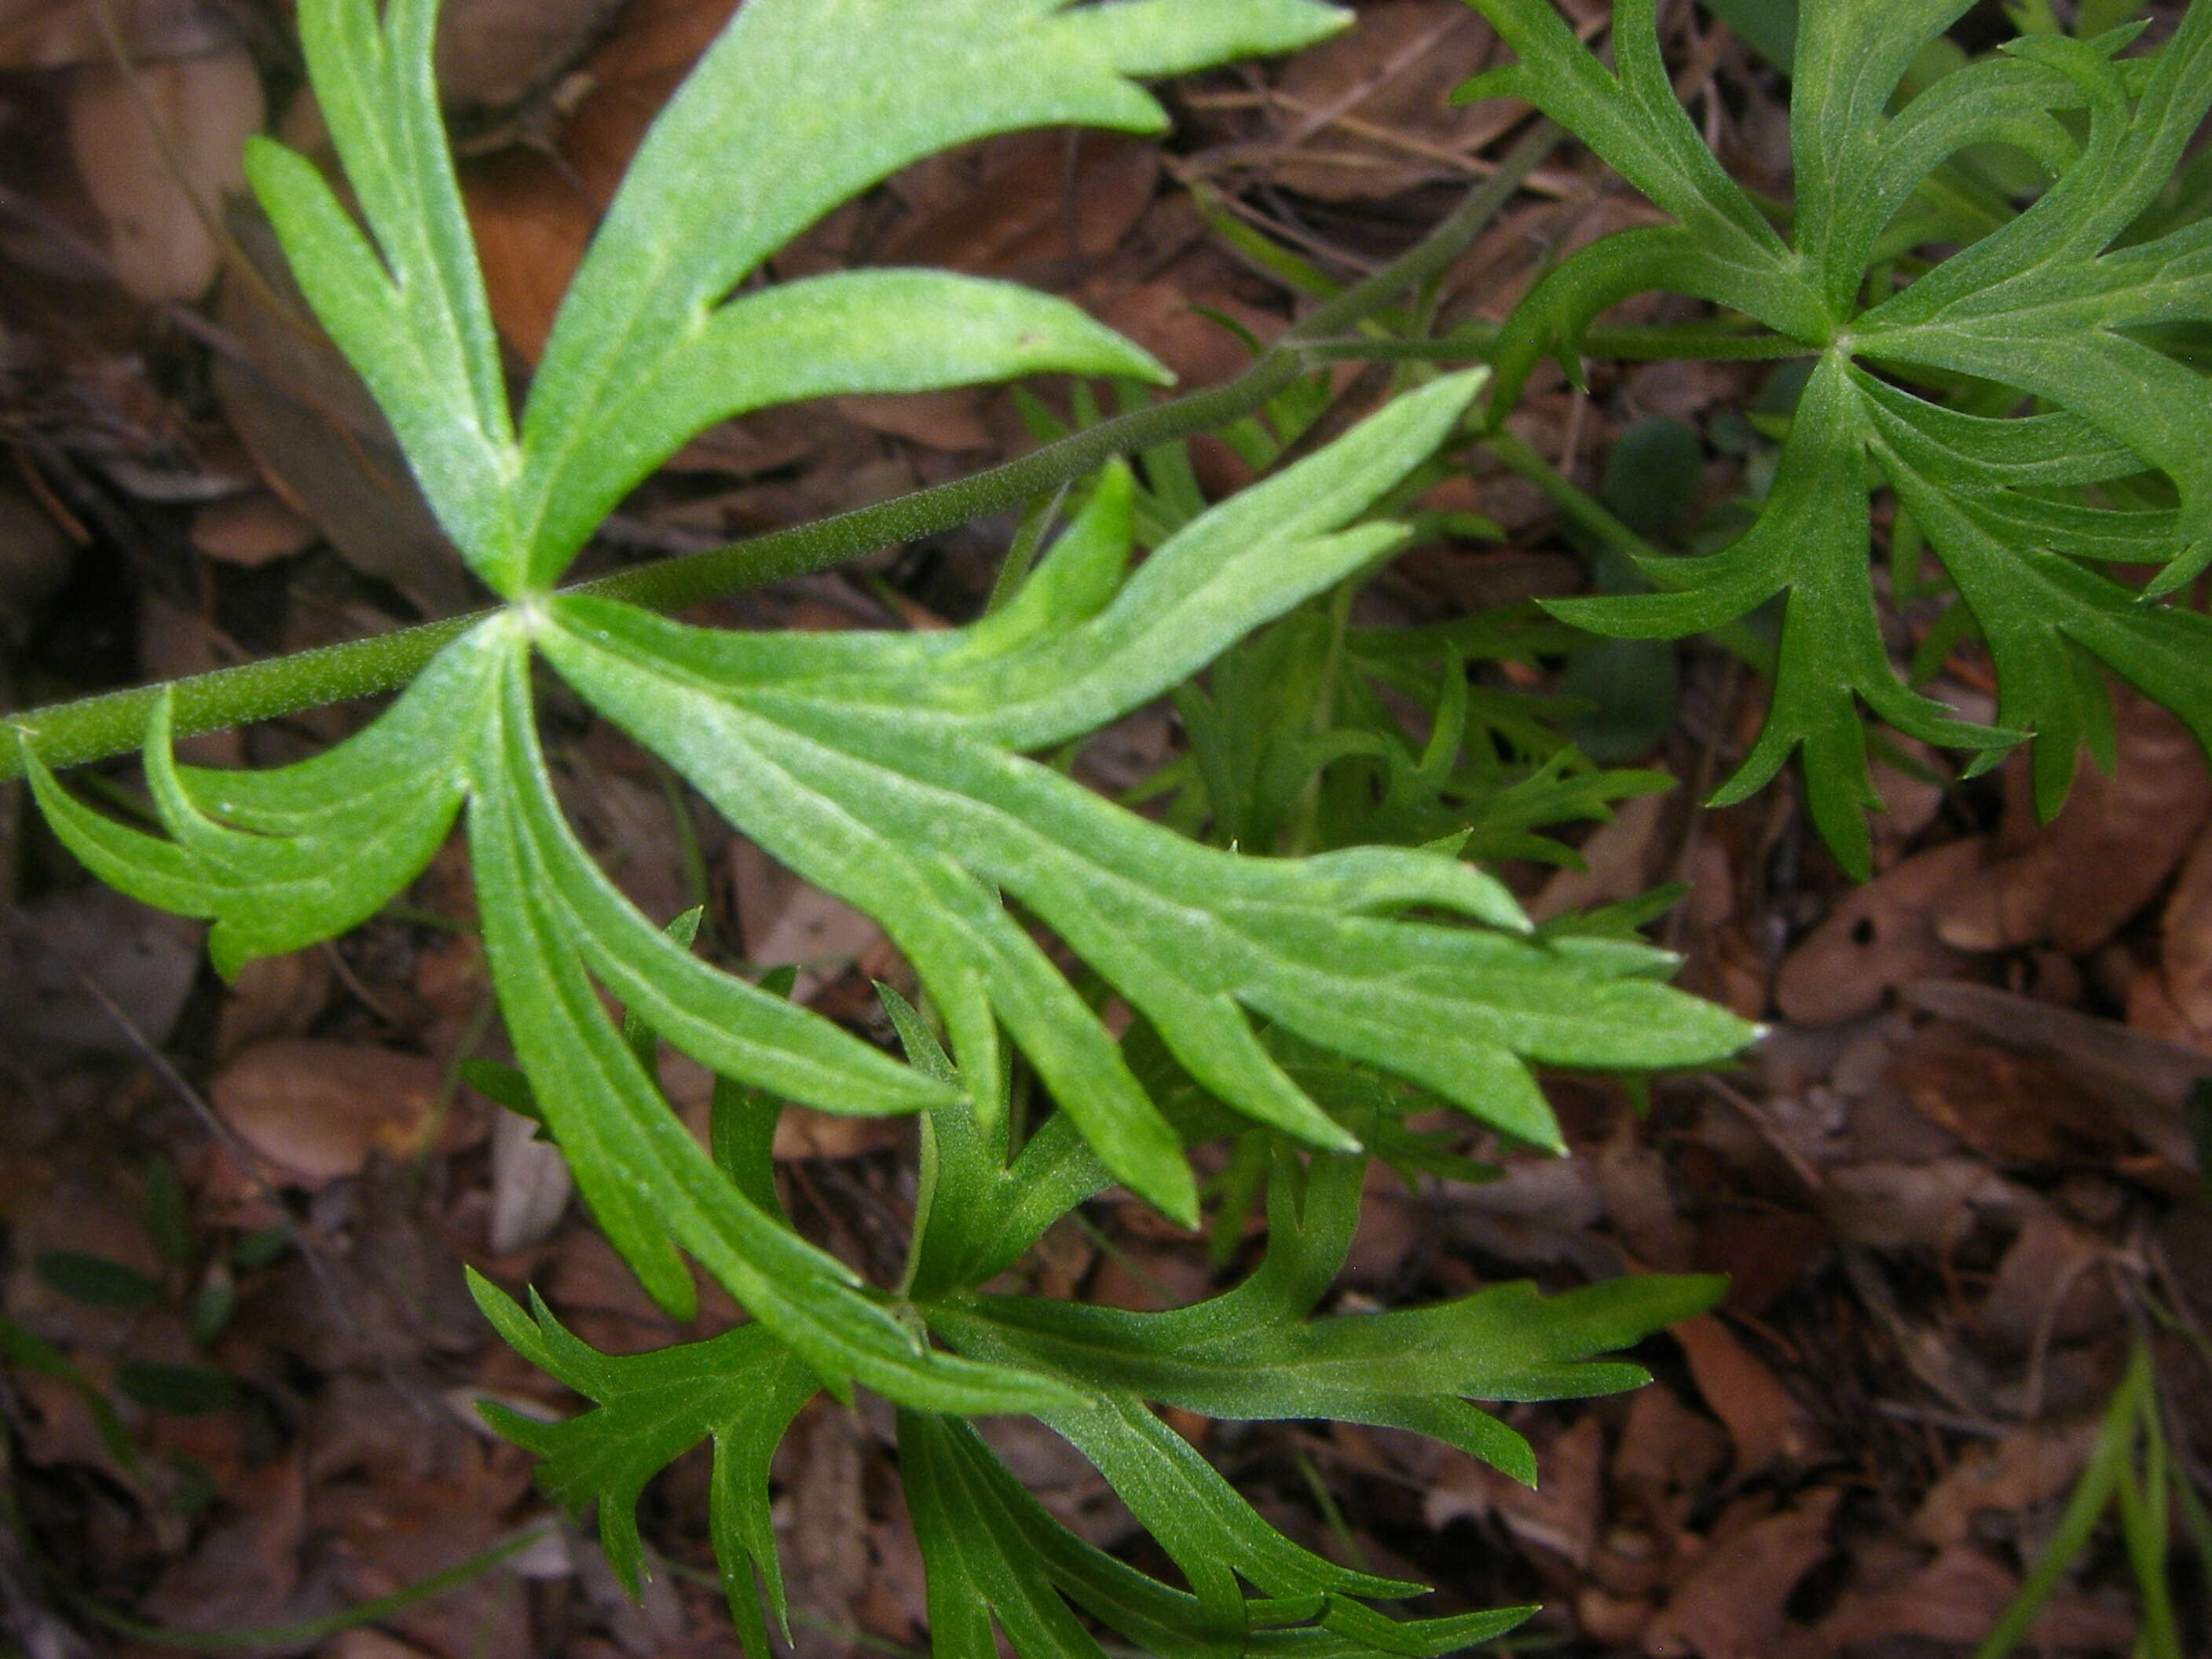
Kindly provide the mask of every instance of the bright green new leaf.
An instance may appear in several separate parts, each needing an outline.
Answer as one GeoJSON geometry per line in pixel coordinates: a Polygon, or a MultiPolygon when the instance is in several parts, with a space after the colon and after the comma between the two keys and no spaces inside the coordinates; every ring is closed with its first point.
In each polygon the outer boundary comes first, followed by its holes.
{"type": "Polygon", "coordinates": [[[1741,799],[1802,749],[1814,817],[1846,866],[1863,874],[1869,859],[1863,809],[1875,803],[1855,702],[1912,737],[1985,753],[2032,733],[2039,805],[2057,811],[2104,690],[2075,659],[2081,652],[2177,712],[2212,747],[2212,708],[2190,662],[2205,633],[2199,616],[2142,601],[2081,562],[2163,564],[2142,599],[2175,592],[2212,561],[2212,398],[2202,375],[2151,342],[2154,330],[2212,319],[2212,222],[2200,220],[2129,243],[2212,103],[2212,8],[2193,4],[2155,56],[2119,59],[2134,27],[2087,40],[2039,35],[1946,76],[1892,114],[1891,99],[1923,48],[1966,9],[1966,0],[1845,0],[1808,9],[1797,38],[1791,114],[1797,195],[1787,243],[1706,153],[1659,64],[1650,0],[1624,0],[1616,15],[1617,76],[1577,41],[1546,0],[1473,0],[1520,58],[1464,90],[1528,97],[1574,131],[1678,222],[1609,237],[1564,262],[1528,295],[1500,340],[1497,410],[1506,410],[1533,364],[1549,351],[1573,362],[1588,325],[1607,307],[1647,289],[1678,290],[1747,314],[1819,353],[1761,521],[1735,545],[1705,558],[1643,561],[1656,593],[1554,604],[1561,617],[1610,634],[1663,637],[1717,627],[1779,595],[1784,616],[1770,716],[1759,744],[1716,799],[1741,799]],[[1886,482],[1910,508],[1990,643],[2000,677],[1999,730],[1975,731],[1901,685],[1884,647],[1869,567],[1868,489],[1886,482]],[[2052,177],[2033,204],[1895,292],[1866,295],[1869,267],[1900,252],[1888,240],[1915,189],[1961,150],[1993,144],[2027,151],[2052,177]],[[2004,396],[1970,416],[1875,380],[1874,367],[1949,386],[1965,376],[2037,401],[2039,413],[2006,422],[2004,396]],[[2162,473],[2179,498],[2173,513],[2099,500],[2094,487],[2148,472],[2162,473]]]}

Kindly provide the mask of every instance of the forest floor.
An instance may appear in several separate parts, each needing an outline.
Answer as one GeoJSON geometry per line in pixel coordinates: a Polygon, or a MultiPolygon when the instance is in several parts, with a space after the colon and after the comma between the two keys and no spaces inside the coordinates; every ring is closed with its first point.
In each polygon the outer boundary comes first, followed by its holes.
{"type": "MultiPolygon", "coordinates": [[[[1526,1274],[1560,1285],[1638,1269],[1727,1272],[1727,1304],[1645,1346],[1656,1385],[1616,1399],[1507,1408],[1543,1470],[1533,1492],[1432,1442],[1349,1426],[1213,1425],[1202,1443],[1273,1522],[1325,1553],[1439,1586],[1438,1611],[1540,1599],[1523,1638],[1562,1654],[1922,1659],[1967,1653],[2051,1540],[2134,1355],[2148,1354],[2172,1467],[2202,1489],[2212,1452],[2212,1217],[2188,1127],[2191,1085],[2212,1064],[2212,780],[2171,716],[2124,700],[2112,776],[2088,770],[2056,822],[2037,824],[2017,767],[1957,786],[1891,751],[1872,883],[1847,882],[1810,834],[1790,781],[1726,811],[1698,804],[1757,727],[1760,690],[1731,656],[1698,645],[1641,690],[1656,719],[1595,740],[1682,781],[1576,836],[1585,869],[1507,871],[1540,915],[1689,883],[1656,934],[1686,959],[1681,982],[1772,1027],[1741,1069],[1663,1080],[1642,1103],[1604,1080],[1555,1080],[1571,1158],[1513,1158],[1489,1185],[1375,1183],[1340,1296],[1376,1307],[1526,1274]]],[[[706,1462],[688,1455],[647,1495],[645,1535],[668,1567],[632,1605],[593,1541],[532,1491],[528,1458],[486,1432],[477,1399],[560,1410],[562,1395],[492,1337],[463,1291],[462,1264],[536,1287],[586,1340],[629,1352],[726,1327],[736,1312],[712,1293],[696,1328],[672,1326],[580,1213],[557,1158],[455,1076],[463,1054],[502,1053],[458,848],[382,917],[333,944],[216,980],[199,933],[87,884],[10,787],[0,811],[0,1654],[158,1653],[193,1631],[204,1649],[397,1659],[735,1656],[705,1535],[706,1462]],[[467,1565],[456,1587],[344,1632],[262,1638],[467,1565]]],[[[0,0],[0,701],[15,708],[387,630],[470,599],[343,368],[277,313],[266,229],[222,196],[244,133],[318,134],[276,0],[115,4],[128,73],[85,4],[0,0]]],[[[1222,212],[1347,278],[1402,250],[1487,171],[1526,112],[1444,99],[1498,48],[1458,0],[1380,0],[1341,40],[1292,62],[1176,83],[1168,143],[1054,133],[990,142],[915,167],[815,228],[775,264],[782,278],[864,263],[928,263],[1066,294],[1203,386],[1248,361],[1225,317],[1264,339],[1295,316],[1295,298],[1208,224],[1222,212]]],[[[731,0],[451,0],[444,62],[498,323],[518,369],[532,360],[611,180],[731,0]]],[[[975,471],[1030,443],[1012,397],[990,390],[802,406],[716,428],[632,499],[587,557],[600,570],[823,515],[975,471]]],[[[566,717],[550,728],[567,805],[625,890],[656,916],[702,901],[729,957],[809,965],[801,994],[861,1030],[893,956],[874,923],[793,879],[605,728],[566,717]]],[[[881,1415],[815,1402],[779,1455],[776,1518],[804,1654],[926,1650],[922,1575],[881,1415]]],[[[1571,483],[1628,512],[1621,435],[1693,446],[1685,523],[1741,490],[1772,366],[1690,362],[1539,377],[1511,428],[1571,483]]],[[[1426,504],[1492,520],[1500,538],[1424,545],[1373,586],[1370,619],[1417,623],[1585,586],[1592,550],[1530,479],[1487,459],[1426,504]]],[[[993,520],[708,608],[716,621],[813,629],[945,626],[975,614],[1014,526],[993,520]]],[[[871,1261],[911,1203],[909,1127],[793,1112],[776,1150],[792,1212],[841,1255],[871,1261]]],[[[1550,160],[1443,284],[1446,319],[1501,318],[1542,261],[1651,212],[1572,146],[1550,160]]],[[[1786,79],[1698,9],[1663,9],[1684,102],[1738,177],[1787,194],[1786,79]]],[[[1131,1308],[1187,1301],[1220,1282],[1203,1243],[1109,1199],[1048,1235],[1033,1282],[1131,1308]]],[[[2068,1564],[2033,1639],[2049,1653],[2129,1653],[2139,1590],[2111,1525],[2068,1564]]],[[[1160,1565],[1089,1465],[1042,1428],[988,1436],[1051,1509],[1093,1540],[1160,1565]]],[[[361,724],[358,705],[191,741],[203,764],[296,759],[361,724]]],[[[1137,782],[1180,741],[1158,708],[1117,726],[1085,761],[1102,787],[1137,782]]],[[[1988,706],[1985,665],[1963,651],[1945,668],[1952,700],[1988,706]]],[[[2184,1628],[2207,1629],[2206,1585],[2176,1568],[2184,1628]]],[[[1235,457],[1200,443],[1201,481],[1233,488],[1235,457]]],[[[706,1078],[674,1067],[676,1103],[703,1112],[706,1078]]],[[[1485,672],[1501,690],[1548,690],[1534,668],[1485,672]]],[[[1347,408],[1381,390],[1347,370],[1347,408]]]]}

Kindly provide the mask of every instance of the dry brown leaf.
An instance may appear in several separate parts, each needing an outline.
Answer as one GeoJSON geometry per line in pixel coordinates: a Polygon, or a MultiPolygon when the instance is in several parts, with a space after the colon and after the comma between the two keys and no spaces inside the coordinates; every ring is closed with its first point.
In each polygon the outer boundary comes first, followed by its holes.
{"type": "Polygon", "coordinates": [[[1920,1028],[1897,1052],[1887,1075],[1916,1110],[1991,1161],[2004,1165],[2045,1166],[2106,1160],[2126,1144],[2126,1127],[2108,1104],[2057,1065],[1997,1045],[1980,1032],[1939,1020],[1920,1028]]]}
{"type": "Polygon", "coordinates": [[[2185,1041],[2212,1054],[2212,830],[2200,835],[2175,884],[2163,913],[2159,981],[2166,1004],[2177,1017],[2179,1030],[2161,1033],[2172,1040],[2185,1041]]]}
{"type": "Polygon", "coordinates": [[[1680,1344],[1701,1395],[1728,1431],[1735,1448],[1734,1477],[1741,1481],[1779,1464],[1803,1464],[1819,1447],[1819,1434],[1808,1413],[1765,1363],[1750,1352],[1717,1317],[1703,1314],[1668,1328],[1680,1344]]]}
{"type": "Polygon", "coordinates": [[[1785,1017],[1810,1025],[1836,1023],[1874,1012],[1889,992],[1909,982],[1960,971],[1966,959],[1936,936],[1929,915],[1944,896],[1974,880],[1984,862],[1987,847],[1980,838],[1966,838],[1919,854],[1845,895],[1828,918],[1785,957],[1776,983],[1776,1000],[1785,1017]]]}
{"type": "Polygon", "coordinates": [[[495,323],[503,342],[526,362],[534,366],[542,355],[557,312],[599,220],[598,210],[562,162],[536,149],[514,149],[468,167],[463,175],[464,198],[495,323]]]}
{"type": "MultiPolygon", "coordinates": [[[[730,844],[727,860],[736,892],[741,940],[746,961],[757,966],[791,964],[839,968],[866,952],[883,934],[873,919],[799,879],[747,839],[736,838],[730,844]]],[[[817,973],[802,973],[796,991],[803,1001],[821,981],[817,973]]]]}
{"type": "Polygon", "coordinates": [[[1639,1517],[1672,1541],[1729,1456],[1728,1435],[1713,1419],[1688,1408],[1665,1383],[1655,1383],[1638,1391],[1632,1400],[1611,1467],[1611,1484],[1639,1517]]]}
{"type": "Polygon", "coordinates": [[[1934,981],[1909,988],[1906,999],[1917,1007],[1966,1025],[2023,1053],[2049,1058],[2071,1077],[2095,1091],[2110,1114],[2174,1170],[2191,1174],[2197,1170],[2196,1151],[2182,1121],[2185,1106],[2195,1083],[2206,1071],[2204,1056],[2192,1048],[2159,1040],[2114,1023],[1989,987],[1966,983],[1934,981]]]}
{"type": "Polygon", "coordinates": [[[934,392],[897,394],[845,396],[834,400],[839,413],[877,432],[908,440],[929,448],[954,453],[989,448],[994,440],[982,416],[988,392],[984,389],[963,387],[934,392]]]}
{"type": "Polygon", "coordinates": [[[78,1053],[137,1057],[139,1049],[116,1015],[144,1041],[159,1047],[174,1027],[198,969],[204,925],[157,913],[104,887],[46,893],[21,908],[28,927],[0,928],[0,1038],[15,1060],[37,1068],[78,1053]],[[89,974],[117,1007],[112,1014],[86,987],[81,975],[89,974]]]}
{"type": "Polygon", "coordinates": [[[1644,1652],[1656,1659],[1695,1655],[1699,1659],[1782,1659],[1802,1648],[1802,1636],[1793,1636],[1786,1612],[1789,1599],[1803,1577],[1831,1553],[1826,1533],[1841,1494],[1834,1488],[1823,1488],[1801,1497],[1789,1510],[1753,1522],[1711,1547],[1697,1562],[1644,1633],[1644,1652]]]}
{"type": "MultiPolygon", "coordinates": [[[[0,70],[49,70],[112,60],[112,52],[89,0],[8,0],[0,6],[0,70]]],[[[200,56],[234,45],[237,33],[234,19],[214,0],[106,0],[118,35],[133,62],[200,56]]]]}
{"type": "Polygon", "coordinates": [[[1626,901],[1648,890],[1662,851],[1661,835],[1668,811],[1666,797],[1650,793],[1620,802],[1610,820],[1598,825],[1578,849],[1583,869],[1561,869],[1552,876],[1528,908],[1531,919],[1543,922],[1566,912],[1626,901]]]}
{"type": "Polygon", "coordinates": [[[70,149],[76,168],[106,228],[109,251],[124,288],[149,302],[194,301],[208,289],[220,267],[222,252],[209,227],[221,215],[222,194],[242,186],[244,141],[261,126],[266,111],[258,70],[246,51],[235,48],[198,57],[138,64],[129,71],[103,64],[81,67],[71,87],[69,116],[70,149]]]}
{"type": "Polygon", "coordinates": [[[1450,1451],[1442,1458],[1422,1499],[1421,1516],[1430,1528],[1440,1530],[1457,1519],[1496,1516],[1519,1543],[1551,1553],[1581,1568],[1591,1561],[1603,1515],[1604,1430],[1595,1416],[1587,1415],[1535,1446],[1540,1477],[1534,1490],[1461,1452],[1450,1451]]]}
{"type": "Polygon", "coordinates": [[[1977,1512],[1990,1510],[2016,1516],[2068,1489],[2086,1462],[2097,1432],[2094,1420],[2069,1425],[2032,1427],[2014,1432],[1995,1445],[1970,1443],[1954,1465],[1923,1497],[1911,1522],[1912,1534],[1941,1550],[1969,1542],[1977,1512]]]}
{"type": "Polygon", "coordinates": [[[436,77],[441,97],[450,110],[465,113],[504,112],[548,89],[584,55],[621,6],[621,0],[446,0],[439,18],[435,52],[436,77]]]}
{"type": "Polygon", "coordinates": [[[270,1037],[304,1036],[327,1004],[335,981],[329,955],[323,948],[310,949],[254,959],[238,969],[217,1018],[214,1050],[218,1060],[228,1059],[252,1044],[270,1037]]]}
{"type": "Polygon", "coordinates": [[[1293,138],[1296,146],[1270,158],[1267,171],[1274,184],[1331,203],[1384,199],[1431,180],[1467,176],[1459,156],[1496,128],[1497,108],[1453,107],[1447,94],[1488,61],[1495,37],[1473,14],[1417,0],[1386,0],[1361,9],[1354,30],[1294,59],[1284,70],[1273,98],[1276,143],[1293,138]]]}
{"type": "Polygon", "coordinates": [[[611,197],[647,126],[736,9],[738,0],[631,0],[623,11],[620,27],[592,55],[583,71],[590,93],[577,105],[559,135],[562,155],[578,173],[591,200],[605,204],[611,197]]]}
{"type": "Polygon", "coordinates": [[[1922,1164],[1876,1160],[1831,1170],[1818,1197],[1821,1218],[1838,1240],[1878,1250],[1933,1249],[1940,1254],[1974,1226],[1977,1212],[2016,1213],[2037,1201],[2026,1189],[2014,1187],[1977,1158],[1954,1158],[1922,1164]]]}
{"type": "MultiPolygon", "coordinates": [[[[1972,1547],[1962,1544],[1947,1549],[1904,1583],[1847,1591],[1820,1626],[1820,1634],[1835,1652],[1904,1637],[1965,1646],[1983,1640],[2021,1588],[2013,1574],[1972,1547]]],[[[2030,1641],[2053,1649],[2112,1653],[2126,1651],[2136,1633],[2133,1620],[2063,1590],[2053,1598],[2033,1629],[2030,1641]]]]}
{"type": "Polygon", "coordinates": [[[1971,951],[2008,949],[2045,939],[2069,955],[2092,951],[2152,898],[2190,847],[2212,809],[2212,783],[2196,740],[2179,719],[2132,692],[2118,696],[2117,765],[2112,776],[2085,765],[2064,807],[2050,825],[2036,825],[2025,756],[2007,763],[2007,814],[1996,857],[1984,877],[1937,896],[1933,923],[1939,938],[1954,948],[1971,951]]]}
{"type": "Polygon", "coordinates": [[[246,348],[251,367],[222,353],[213,359],[213,380],[226,418],[272,489],[316,524],[345,560],[362,572],[398,587],[431,615],[465,609],[473,592],[458,556],[436,526],[385,422],[349,367],[314,327],[290,282],[266,221],[241,209],[229,216],[232,233],[264,279],[292,304],[290,315],[278,315],[263,301],[255,283],[227,281],[217,296],[216,317],[224,331],[246,348]]]}
{"type": "Polygon", "coordinates": [[[573,1178],[557,1146],[538,1135],[538,1125],[512,1112],[501,1109],[494,1118],[491,1133],[491,1188],[488,1242],[494,1255],[506,1255],[532,1248],[550,1239],[563,1217],[574,1189],[573,1178]]]}
{"type": "Polygon", "coordinates": [[[258,492],[202,507],[194,514],[189,535],[196,549],[218,562],[247,568],[256,568],[303,551],[316,540],[318,532],[311,521],[274,494],[258,492]]]}
{"type": "Polygon", "coordinates": [[[312,1188],[362,1171],[374,1152],[406,1158],[423,1151],[428,1137],[440,1128],[436,1107],[442,1068],[430,1060],[385,1048],[298,1038],[279,1038],[257,1044],[238,1055],[213,1079],[210,1099],[218,1115],[289,1183],[312,1188]]]}
{"type": "Polygon", "coordinates": [[[916,215],[896,229],[870,263],[945,267],[979,275],[1014,276],[1044,283],[1113,251],[1140,219],[1153,199],[1159,177],[1158,156],[1151,143],[1116,136],[1055,132],[1017,135],[921,164],[890,186],[916,205],[916,215]]]}
{"type": "Polygon", "coordinates": [[[2100,1269],[2113,1252],[2100,1238],[2047,1207],[2031,1211],[2006,1252],[1978,1310],[1982,1327],[1990,1336],[2014,1352],[2040,1352],[2050,1342],[2078,1340],[2111,1326],[2122,1310],[2111,1277],[2100,1269]]]}

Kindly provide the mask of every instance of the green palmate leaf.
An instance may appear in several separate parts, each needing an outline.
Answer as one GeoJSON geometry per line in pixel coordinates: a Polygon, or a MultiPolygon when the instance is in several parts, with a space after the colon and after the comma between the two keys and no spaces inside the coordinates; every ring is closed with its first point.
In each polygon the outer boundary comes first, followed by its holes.
{"type": "Polygon", "coordinates": [[[667,1464],[705,1439],[714,1443],[710,1491],[711,1534],[733,1620],[749,1652],[763,1658],[769,1650],[760,1598],[764,1595],[781,1625],[786,1620],[785,1595],[769,1506],[769,1465],[777,1443],[817,1387],[813,1373],[762,1325],[747,1325],[714,1339],[631,1357],[602,1355],[569,1334],[534,1296],[529,1314],[472,1270],[469,1285],[481,1310],[515,1350],[596,1406],[558,1425],[544,1423],[487,1401],[479,1408],[501,1435],[544,1457],[538,1482],[550,1498],[572,1511],[596,1504],[600,1538],[618,1578],[635,1595],[644,1565],[635,1509],[644,1487],[667,1464]]]}
{"type": "MultiPolygon", "coordinates": [[[[1387,550],[1398,533],[1387,526],[1341,529],[1440,441],[1474,389],[1464,376],[1403,399],[1328,449],[1203,518],[1170,541],[1108,602],[1129,545],[1126,477],[1106,484],[1018,600],[972,629],[925,636],[769,637],[706,633],[600,601],[555,601],[538,643],[580,693],[684,774],[747,834],[806,878],[875,915],[915,963],[944,1015],[984,1127],[998,1123],[1000,1021],[1112,1174],[1186,1220],[1195,1196],[1176,1135],[1146,1099],[1099,1020],[1000,902],[1000,888],[1042,919],[1146,1014],[1186,1068],[1238,1110],[1326,1147],[1352,1142],[1271,1060],[1248,1025],[1249,1010],[1324,1046],[1411,1077],[1524,1139],[1554,1145],[1558,1134],[1522,1057],[1563,1064],[1664,1066],[1711,1057],[1740,1042],[1742,1027],[1650,981],[1648,956],[1527,942],[1519,911],[1497,884],[1449,857],[1367,848],[1304,860],[1249,858],[1193,846],[1014,754],[1081,734],[1158,694],[1251,627],[1387,550]],[[1417,906],[1489,923],[1482,932],[1406,918],[1417,906]]],[[[652,1023],[679,1047],[694,1043],[672,1012],[652,1023]]]]}
{"type": "Polygon", "coordinates": [[[1575,40],[1546,0],[1470,0],[1499,27],[1521,61],[1470,89],[1526,95],[1574,130],[1679,222],[1621,234],[1567,259],[1530,294],[1500,339],[1497,409],[1502,410],[1543,354],[1574,356],[1592,319],[1634,292],[1672,289],[1742,312],[1821,354],[1789,434],[1765,515],[1739,543],[1711,557],[1642,562],[1658,593],[1553,605],[1560,617],[1607,633],[1660,637],[1717,627],[1779,595],[1784,611],[1771,710],[1760,741],[1717,799],[1741,799],[1802,749],[1815,820],[1848,867],[1863,873],[1869,856],[1862,808],[1875,804],[1855,702],[1913,737],[1986,753],[2033,733],[2039,804],[2056,811],[2105,693],[2081,653],[2173,708],[2212,746],[2212,711],[2191,660],[2205,631],[2197,614],[2145,603],[2084,563],[2163,564],[2147,596],[2174,592],[2212,560],[2212,398],[2202,374],[2149,342],[2153,331],[2212,318],[2212,226],[2200,220],[2128,243],[2212,102],[2212,6],[2190,6],[2171,41],[2150,58],[2116,59],[2131,29],[2087,40],[2041,35],[1948,75],[1892,114],[1892,98],[1920,51],[1966,9],[1965,0],[1844,0],[1808,9],[1798,36],[1791,106],[1798,196],[1786,245],[1706,155],[1658,66],[1650,0],[1617,9],[1617,78],[1575,40]],[[1869,574],[1867,490],[1875,481],[1899,492],[1990,642],[2001,678],[2000,730],[1975,732],[1900,685],[1883,644],[1869,574]],[[1899,291],[1861,303],[1869,264],[1901,249],[1887,245],[1913,191],[1960,150],[1996,143],[2028,152],[2052,178],[2035,204],[1899,291]],[[1972,416],[1876,380],[1868,368],[2000,388],[1972,416]],[[2122,510],[2087,492],[2152,471],[2171,481],[2179,510],[2122,510]],[[2026,393],[2045,410],[2013,422],[1990,418],[2026,393]]]}
{"type": "Polygon", "coordinates": [[[900,1466],[928,1576],[928,1606],[933,1651],[947,1659],[989,1659],[998,1652],[994,1624],[1022,1659],[1103,1659],[1104,1650],[1074,1614],[1078,1607],[1146,1652],[1167,1656],[1247,1653],[1321,1659],[1379,1659],[1385,1655],[1432,1659],[1503,1635],[1535,1611],[1526,1607],[1403,1623],[1326,1594],[1234,1601],[1224,1606],[1170,1588],[1086,1543],[1050,1516],[1001,1464],[969,1425],[954,1419],[902,1413],[899,1425],[900,1466]]]}
{"type": "Polygon", "coordinates": [[[1166,118],[1129,77],[1174,74],[1231,57],[1294,49],[1342,27],[1347,14],[1307,0],[1218,0],[1174,6],[1143,0],[1073,9],[1060,0],[752,0],[725,30],[648,133],[556,322],[517,437],[509,413],[485,294],[444,136],[430,65],[437,0],[393,0],[380,19],[374,0],[308,0],[301,7],[303,49],[367,235],[309,161],[271,142],[255,142],[247,169],[311,304],[387,415],[441,521],[478,575],[507,597],[548,587],[622,495],[702,427],[763,404],[841,393],[909,392],[1054,370],[1165,380],[1159,364],[1065,302],[1000,283],[927,272],[852,272],[730,297],[775,248],[848,198],[929,153],[991,134],[1062,123],[1157,131],[1166,118]]]}

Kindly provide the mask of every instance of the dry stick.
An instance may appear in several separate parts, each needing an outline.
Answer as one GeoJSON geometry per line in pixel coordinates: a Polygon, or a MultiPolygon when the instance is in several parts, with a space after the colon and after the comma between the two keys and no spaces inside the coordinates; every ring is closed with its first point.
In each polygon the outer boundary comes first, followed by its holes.
{"type": "MultiPolygon", "coordinates": [[[[1309,314],[1234,381],[1093,427],[994,469],[872,507],[586,582],[566,590],[668,612],[744,589],[827,568],[880,547],[919,538],[1033,500],[1122,454],[1182,439],[1255,410],[1308,370],[1307,343],[1336,337],[1405,290],[1448,268],[1562,138],[1557,126],[1540,120],[1456,210],[1406,255],[1309,314]]],[[[495,612],[487,610],[377,636],[146,687],[33,710],[0,722],[18,741],[0,744],[0,782],[22,774],[26,750],[52,769],[77,765],[139,748],[159,697],[171,695],[175,735],[195,735],[397,689],[409,683],[441,648],[495,612]]]]}

